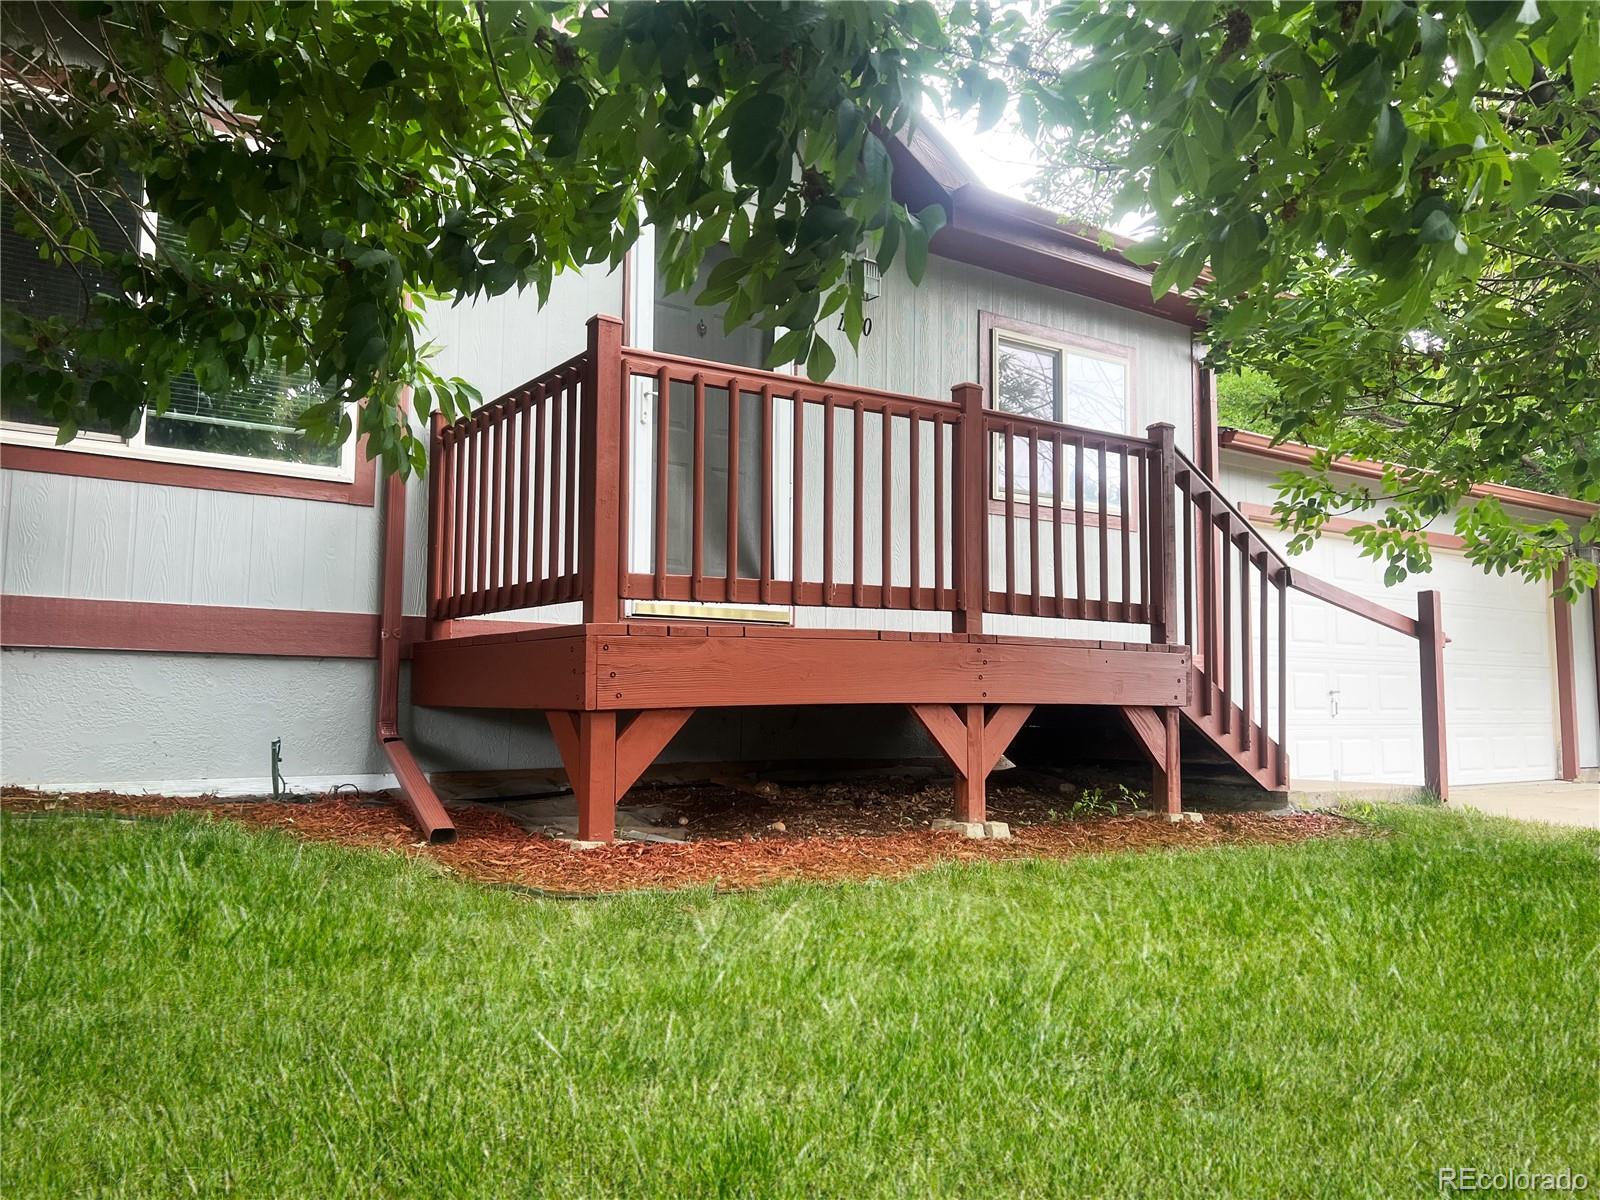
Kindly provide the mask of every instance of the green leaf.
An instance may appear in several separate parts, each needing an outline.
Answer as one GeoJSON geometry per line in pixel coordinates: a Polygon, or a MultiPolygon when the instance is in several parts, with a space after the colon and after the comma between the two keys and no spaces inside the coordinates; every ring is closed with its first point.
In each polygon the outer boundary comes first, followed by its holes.
{"type": "Polygon", "coordinates": [[[928,236],[917,222],[913,221],[906,229],[904,234],[905,248],[906,273],[913,284],[920,284],[926,270],[928,258],[928,236]]]}
{"type": "Polygon", "coordinates": [[[1141,266],[1149,266],[1159,261],[1167,252],[1167,246],[1162,242],[1135,242],[1126,247],[1121,253],[1131,263],[1141,266]]]}
{"type": "Polygon", "coordinates": [[[821,382],[829,378],[836,366],[835,354],[824,338],[819,335],[814,337],[806,365],[806,374],[810,379],[821,382]]]}
{"type": "Polygon", "coordinates": [[[796,328],[787,331],[777,339],[767,357],[765,365],[770,369],[795,361],[805,352],[808,340],[814,335],[810,328],[796,328]]]}
{"type": "Polygon", "coordinates": [[[1425,244],[1436,244],[1453,242],[1457,234],[1457,228],[1449,212],[1443,208],[1435,208],[1426,215],[1419,228],[1419,240],[1425,244]]]}
{"type": "Polygon", "coordinates": [[[1600,80],[1600,28],[1588,27],[1573,46],[1570,62],[1574,91],[1580,95],[1589,95],[1600,80]]]}
{"type": "Polygon", "coordinates": [[[398,79],[399,75],[393,65],[384,59],[378,59],[372,63],[363,76],[360,86],[361,90],[374,90],[387,87],[398,79]]]}
{"type": "Polygon", "coordinates": [[[915,213],[915,220],[929,239],[947,224],[947,215],[943,205],[936,203],[932,203],[915,213]]]}
{"type": "Polygon", "coordinates": [[[1373,160],[1376,165],[1387,168],[1399,165],[1405,145],[1407,134],[1404,118],[1396,107],[1390,105],[1383,108],[1379,113],[1373,149],[1373,160]]]}
{"type": "Polygon", "coordinates": [[[787,111],[786,99],[776,92],[759,92],[739,104],[734,112],[727,137],[732,169],[735,179],[759,186],[766,186],[776,181],[784,165],[781,160],[783,137],[782,123],[787,111]]]}
{"type": "Polygon", "coordinates": [[[569,76],[561,81],[541,107],[539,115],[533,126],[534,133],[548,136],[547,151],[553,157],[568,157],[577,152],[591,114],[590,100],[587,90],[576,77],[569,76]]]}

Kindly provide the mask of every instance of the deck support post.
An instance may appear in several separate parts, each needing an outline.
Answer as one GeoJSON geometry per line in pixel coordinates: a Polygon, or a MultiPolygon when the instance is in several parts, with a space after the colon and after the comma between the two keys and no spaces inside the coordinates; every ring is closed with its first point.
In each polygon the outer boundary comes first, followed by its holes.
{"type": "Polygon", "coordinates": [[[958,765],[954,786],[954,820],[982,823],[986,818],[985,712],[984,706],[977,704],[962,705],[960,710],[964,728],[964,761],[958,765]]]}
{"type": "Polygon", "coordinates": [[[1162,805],[1169,818],[1182,814],[1181,781],[1181,757],[1179,708],[1167,707],[1162,710],[1164,733],[1163,758],[1154,765],[1152,780],[1154,802],[1162,805]]]}
{"type": "Polygon", "coordinates": [[[693,714],[692,708],[642,710],[623,726],[616,711],[546,711],[546,717],[577,799],[578,840],[608,842],[615,837],[615,810],[620,800],[693,714]]]}
{"type": "Polygon", "coordinates": [[[986,778],[1033,711],[1033,705],[999,705],[989,708],[981,704],[911,704],[909,708],[954,768],[954,819],[964,822],[982,822],[986,820],[986,778]]]}
{"type": "MultiPolygon", "coordinates": [[[[400,733],[398,721],[405,565],[406,481],[396,473],[385,479],[382,525],[382,557],[378,655],[379,661],[376,738],[394,773],[401,803],[429,843],[442,844],[456,841],[456,828],[400,733]]],[[[409,390],[401,403],[410,405],[409,390]]],[[[430,551],[430,570],[434,554],[430,551]]]]}
{"type": "Polygon", "coordinates": [[[1425,786],[1442,801],[1448,800],[1449,791],[1444,676],[1444,648],[1446,639],[1443,631],[1441,593],[1435,589],[1418,592],[1418,615],[1416,629],[1420,663],[1422,732],[1425,786]]]}
{"type": "Polygon", "coordinates": [[[1176,486],[1176,463],[1173,426],[1169,423],[1156,423],[1147,427],[1147,436],[1156,452],[1156,460],[1147,474],[1148,493],[1146,499],[1148,513],[1146,537],[1152,539],[1149,554],[1150,576],[1149,587],[1151,606],[1150,639],[1153,644],[1170,644],[1175,641],[1177,618],[1176,515],[1173,497],[1176,486]]]}
{"type": "Polygon", "coordinates": [[[1152,764],[1152,786],[1150,799],[1152,808],[1165,813],[1171,820],[1182,814],[1181,783],[1181,744],[1180,709],[1174,706],[1159,707],[1121,706],[1119,710],[1135,739],[1152,764]]]}
{"type": "MultiPolygon", "coordinates": [[[[1559,779],[1566,781],[1576,781],[1580,773],[1577,704],[1574,663],[1573,604],[1558,593],[1553,596],[1559,740],[1559,779]]],[[[1556,590],[1567,584],[1567,567],[1563,564],[1557,571],[1553,581],[1556,590]]]]}

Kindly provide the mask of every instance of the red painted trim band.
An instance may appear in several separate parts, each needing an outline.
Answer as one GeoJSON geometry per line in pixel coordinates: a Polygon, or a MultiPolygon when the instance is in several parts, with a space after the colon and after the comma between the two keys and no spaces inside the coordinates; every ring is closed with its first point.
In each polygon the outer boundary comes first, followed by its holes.
{"type": "Polygon", "coordinates": [[[313,479],[194,464],[162,462],[125,456],[55,448],[6,444],[0,454],[0,469],[219,491],[351,504],[369,507],[374,505],[376,466],[359,447],[353,482],[313,479]]]}
{"type": "MultiPolygon", "coordinates": [[[[372,613],[155,603],[9,594],[0,596],[0,647],[70,649],[278,657],[372,659],[378,655],[379,615],[372,613]]],[[[541,627],[534,623],[507,621],[454,622],[462,634],[506,633],[541,627]]],[[[426,621],[420,617],[405,617],[402,626],[402,655],[409,655],[412,645],[424,636],[426,621]]]]}
{"type": "MultiPolygon", "coordinates": [[[[1275,530],[1280,528],[1271,506],[1250,502],[1241,502],[1238,506],[1241,513],[1253,521],[1262,521],[1275,530]]],[[[1452,550],[1464,550],[1465,540],[1456,535],[1430,531],[1423,534],[1426,543],[1433,549],[1452,550]]],[[[1329,518],[1323,527],[1324,532],[1341,535],[1348,534],[1355,529],[1372,523],[1346,517],[1329,518]]]]}

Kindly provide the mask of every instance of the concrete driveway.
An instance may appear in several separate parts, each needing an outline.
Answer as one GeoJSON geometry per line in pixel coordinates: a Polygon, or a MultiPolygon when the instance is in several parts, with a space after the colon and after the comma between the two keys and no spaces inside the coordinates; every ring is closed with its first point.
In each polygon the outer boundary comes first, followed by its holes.
{"type": "Polygon", "coordinates": [[[1600,828],[1600,782],[1548,782],[1452,786],[1449,808],[1472,808],[1486,813],[1514,818],[1590,828],[1600,828]]]}

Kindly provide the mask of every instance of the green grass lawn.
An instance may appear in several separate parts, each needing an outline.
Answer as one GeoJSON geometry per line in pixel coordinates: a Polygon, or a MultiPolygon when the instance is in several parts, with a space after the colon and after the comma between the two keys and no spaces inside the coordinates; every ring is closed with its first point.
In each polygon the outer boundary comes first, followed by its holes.
{"type": "Polygon", "coordinates": [[[1066,1195],[1384,1196],[1431,1192],[1439,1165],[1581,1170],[1599,1187],[1600,838],[1439,811],[1386,808],[1370,815],[1387,836],[1293,845],[940,868],[899,882],[559,902],[455,881],[423,865],[185,818],[155,823],[66,815],[3,822],[3,1194],[494,1195],[1066,1195]]]}

